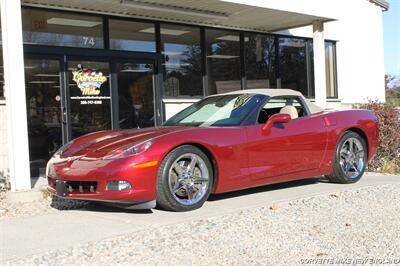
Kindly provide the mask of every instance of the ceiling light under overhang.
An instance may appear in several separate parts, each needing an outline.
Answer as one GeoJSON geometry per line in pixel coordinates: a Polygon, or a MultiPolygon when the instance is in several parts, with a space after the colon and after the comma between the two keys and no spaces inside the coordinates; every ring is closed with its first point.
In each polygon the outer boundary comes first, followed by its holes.
{"type": "MultiPolygon", "coordinates": [[[[179,36],[190,32],[191,31],[186,31],[173,29],[161,28],[160,31],[161,34],[166,35],[179,36]]],[[[155,29],[154,27],[150,27],[150,28],[143,29],[138,32],[147,33],[155,33],[155,29]]]]}
{"type": "Polygon", "coordinates": [[[284,38],[279,40],[280,45],[284,46],[293,47],[298,47],[302,48],[305,47],[306,43],[303,39],[290,39],[284,38]]]}
{"type": "Polygon", "coordinates": [[[52,17],[54,18],[47,19],[47,24],[59,25],[66,26],[82,27],[86,27],[88,28],[100,25],[103,22],[97,21],[92,21],[84,20],[72,19],[62,18],[52,17]]]}
{"type": "Polygon", "coordinates": [[[28,83],[35,84],[52,84],[57,83],[59,82],[53,81],[31,81],[28,83]]]}
{"type": "Polygon", "coordinates": [[[173,56],[177,56],[182,55],[182,52],[168,51],[162,51],[161,53],[164,55],[173,56]]]}
{"type": "Polygon", "coordinates": [[[53,74],[39,73],[40,74],[36,74],[33,76],[42,77],[59,77],[59,74],[53,74]]]}
{"type": "Polygon", "coordinates": [[[178,6],[163,4],[150,3],[142,1],[136,0],[121,0],[121,4],[139,9],[163,12],[169,12],[173,14],[178,14],[194,16],[205,18],[216,19],[225,19],[229,18],[229,14],[221,12],[212,11],[208,10],[204,10],[186,7],[178,6]]]}
{"type": "MultiPolygon", "coordinates": [[[[216,39],[221,40],[230,41],[234,41],[239,42],[240,40],[240,36],[236,35],[224,35],[226,36],[221,36],[216,38],[216,39]]],[[[244,40],[246,42],[250,39],[247,37],[245,37],[244,40]]]]}
{"type": "Polygon", "coordinates": [[[151,66],[152,65],[146,64],[137,64],[127,63],[123,65],[123,69],[118,72],[152,72],[153,70],[151,66]]]}
{"type": "Polygon", "coordinates": [[[126,69],[119,71],[121,72],[128,73],[132,72],[133,73],[139,73],[150,72],[153,70],[149,69],[126,69]]]}
{"type": "Polygon", "coordinates": [[[164,65],[168,67],[179,67],[186,66],[190,66],[193,64],[187,63],[171,63],[167,62],[169,63],[165,63],[161,64],[164,65]]]}
{"type": "Polygon", "coordinates": [[[223,59],[230,59],[239,58],[239,56],[229,55],[208,55],[207,58],[223,59]]]}

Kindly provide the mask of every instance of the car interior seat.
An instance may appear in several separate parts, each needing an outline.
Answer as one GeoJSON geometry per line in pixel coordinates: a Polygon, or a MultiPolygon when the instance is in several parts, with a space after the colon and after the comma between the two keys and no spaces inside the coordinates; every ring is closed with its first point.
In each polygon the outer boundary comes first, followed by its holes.
{"type": "Polygon", "coordinates": [[[283,114],[288,114],[292,117],[290,118],[293,119],[298,118],[298,114],[297,109],[293,106],[288,105],[284,106],[284,107],[280,109],[280,113],[283,114]]]}

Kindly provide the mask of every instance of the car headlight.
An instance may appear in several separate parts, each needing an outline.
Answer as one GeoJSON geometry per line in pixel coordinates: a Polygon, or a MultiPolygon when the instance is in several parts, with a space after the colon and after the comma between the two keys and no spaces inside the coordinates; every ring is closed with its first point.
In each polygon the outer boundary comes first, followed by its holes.
{"type": "Polygon", "coordinates": [[[126,147],[122,149],[119,149],[105,156],[103,159],[109,160],[114,159],[119,159],[137,155],[144,152],[150,148],[153,143],[152,139],[132,146],[126,147]]]}
{"type": "Polygon", "coordinates": [[[74,140],[73,140],[69,142],[60,147],[54,154],[55,155],[59,155],[66,149],[73,144],[74,140]]]}

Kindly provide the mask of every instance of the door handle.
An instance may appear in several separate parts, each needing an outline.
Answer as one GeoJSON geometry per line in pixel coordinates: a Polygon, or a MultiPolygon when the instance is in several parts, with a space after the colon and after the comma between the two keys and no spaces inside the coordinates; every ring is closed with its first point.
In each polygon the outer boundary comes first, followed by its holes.
{"type": "Polygon", "coordinates": [[[62,115],[63,113],[62,118],[62,124],[65,125],[67,124],[66,119],[65,119],[67,114],[66,113],[66,108],[64,107],[62,107],[62,115]]]}

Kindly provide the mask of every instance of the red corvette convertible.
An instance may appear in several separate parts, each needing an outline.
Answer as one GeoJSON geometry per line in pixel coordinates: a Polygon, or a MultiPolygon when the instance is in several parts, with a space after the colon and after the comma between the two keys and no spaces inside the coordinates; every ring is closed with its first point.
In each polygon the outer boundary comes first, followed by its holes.
{"type": "Polygon", "coordinates": [[[245,90],[210,96],[190,106],[169,119],[161,127],[126,130],[115,130],[92,133],[75,139],[58,150],[47,164],[48,190],[58,196],[73,199],[102,201],[137,208],[151,208],[157,205],[165,209],[176,211],[188,211],[201,207],[211,193],[221,193],[274,183],[325,175],[330,181],[340,183],[353,183],[361,178],[368,162],[376,151],[378,139],[378,131],[376,118],[373,112],[366,110],[325,111],[305,99],[299,92],[282,89],[259,89],[255,90],[245,90]]]}

